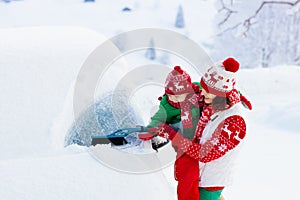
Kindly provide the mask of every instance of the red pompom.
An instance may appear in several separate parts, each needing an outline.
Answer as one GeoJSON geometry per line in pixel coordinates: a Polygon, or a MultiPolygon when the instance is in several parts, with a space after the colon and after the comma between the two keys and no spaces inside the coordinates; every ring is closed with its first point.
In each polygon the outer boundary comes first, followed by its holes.
{"type": "Polygon", "coordinates": [[[223,61],[223,64],[226,71],[235,72],[237,72],[239,69],[239,65],[240,65],[238,61],[237,61],[233,58],[227,58],[227,59],[223,61]]]}
{"type": "Polygon", "coordinates": [[[180,66],[175,66],[174,69],[175,70],[181,74],[183,74],[183,71],[180,66]]]}

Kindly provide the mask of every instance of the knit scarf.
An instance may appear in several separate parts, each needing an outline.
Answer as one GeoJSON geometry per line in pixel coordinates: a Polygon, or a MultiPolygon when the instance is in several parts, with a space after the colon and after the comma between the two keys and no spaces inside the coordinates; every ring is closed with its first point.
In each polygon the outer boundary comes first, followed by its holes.
{"type": "Polygon", "coordinates": [[[211,105],[206,105],[208,104],[204,105],[202,112],[202,114],[199,120],[195,133],[193,141],[196,143],[199,143],[204,129],[209,121],[211,116],[213,112],[212,107],[211,105]]]}
{"type": "Polygon", "coordinates": [[[192,128],[193,126],[192,120],[192,116],[191,105],[193,105],[197,107],[199,107],[199,101],[201,98],[202,97],[198,94],[194,94],[190,97],[188,97],[182,102],[178,102],[176,103],[172,101],[168,98],[168,102],[174,107],[176,108],[180,108],[181,112],[181,120],[184,129],[188,128],[192,128]]]}
{"type": "MultiPolygon", "coordinates": [[[[212,109],[212,105],[210,104],[205,104],[203,108],[202,114],[199,120],[196,130],[194,138],[194,142],[199,143],[201,137],[204,130],[204,129],[209,121],[210,121],[211,117],[212,114],[218,112],[222,112],[222,110],[218,110],[214,111],[212,109]]],[[[229,100],[231,103],[231,105],[228,105],[225,109],[225,110],[230,108],[231,107],[235,104],[241,101],[239,92],[235,89],[233,89],[228,95],[229,100]]]]}

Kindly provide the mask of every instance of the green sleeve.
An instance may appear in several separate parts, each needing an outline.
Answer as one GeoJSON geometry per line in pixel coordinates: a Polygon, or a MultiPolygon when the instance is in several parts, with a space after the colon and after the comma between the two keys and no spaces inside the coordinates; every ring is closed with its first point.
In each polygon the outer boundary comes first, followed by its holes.
{"type": "Polygon", "coordinates": [[[199,89],[202,89],[202,87],[200,83],[201,82],[193,82],[193,84],[197,85],[201,88],[199,89]]]}
{"type": "Polygon", "coordinates": [[[151,121],[148,125],[147,127],[155,127],[162,123],[166,123],[167,119],[167,115],[168,117],[166,110],[162,104],[160,104],[158,111],[151,117],[151,121]]]}

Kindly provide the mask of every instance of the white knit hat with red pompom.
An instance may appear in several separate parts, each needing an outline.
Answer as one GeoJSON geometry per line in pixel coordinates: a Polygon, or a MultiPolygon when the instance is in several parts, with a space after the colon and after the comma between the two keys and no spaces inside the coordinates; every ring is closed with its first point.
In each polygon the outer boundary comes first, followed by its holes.
{"type": "Polygon", "coordinates": [[[229,94],[234,88],[236,82],[236,78],[235,77],[240,65],[238,61],[237,61],[233,58],[228,58],[221,63],[216,64],[209,68],[206,73],[202,77],[200,82],[202,87],[209,93],[216,94],[214,95],[221,96],[228,96],[229,94]]]}
{"type": "Polygon", "coordinates": [[[193,89],[190,75],[186,72],[187,71],[182,70],[180,66],[175,66],[174,68],[168,75],[165,82],[165,92],[166,94],[177,95],[185,93],[189,93],[189,92],[193,91],[193,89]]]}

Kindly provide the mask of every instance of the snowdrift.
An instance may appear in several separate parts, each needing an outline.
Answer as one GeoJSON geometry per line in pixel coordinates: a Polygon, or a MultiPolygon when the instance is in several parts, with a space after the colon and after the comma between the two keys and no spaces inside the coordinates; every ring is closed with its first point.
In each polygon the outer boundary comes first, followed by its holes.
{"type": "Polygon", "coordinates": [[[0,189],[0,195],[2,199],[56,199],[154,199],[158,196],[163,199],[174,199],[174,194],[164,175],[160,172],[149,174],[135,175],[118,172],[102,165],[91,156],[84,147],[75,145],[64,148],[64,139],[73,122],[72,109],[72,93],[74,89],[74,82],[82,65],[89,55],[106,38],[93,31],[78,27],[34,27],[30,28],[0,29],[0,37],[6,40],[1,40],[0,55],[1,66],[0,70],[1,96],[0,101],[1,107],[0,140],[4,142],[0,146],[0,189]]]}
{"type": "MultiPolygon", "coordinates": [[[[29,156],[36,154],[53,147],[52,139],[50,133],[50,128],[55,119],[63,109],[65,99],[72,82],[74,81],[82,64],[87,57],[105,38],[94,31],[78,27],[34,27],[30,28],[26,28],[4,29],[0,30],[1,43],[0,54],[1,65],[0,72],[0,90],[1,94],[0,102],[1,106],[0,137],[0,141],[7,141],[0,146],[1,155],[0,159],[29,156]]],[[[54,144],[54,146],[61,145],[59,144],[54,144]]]]}
{"type": "MultiPolygon", "coordinates": [[[[1,95],[0,102],[1,107],[0,118],[0,153],[0,193],[1,199],[61,199],[65,200],[88,199],[126,200],[145,199],[176,199],[176,184],[173,178],[173,170],[170,166],[162,172],[135,175],[119,172],[105,166],[98,162],[87,152],[85,147],[74,145],[63,148],[65,136],[72,123],[72,97],[74,82],[81,66],[89,54],[106,38],[93,31],[77,27],[33,27],[25,28],[4,29],[0,30],[0,90],[1,95]]],[[[253,102],[253,110],[249,114],[248,130],[245,144],[239,160],[240,167],[233,185],[225,189],[224,194],[227,199],[237,200],[268,199],[294,199],[294,194],[286,191],[297,191],[300,164],[297,159],[300,149],[299,144],[300,136],[298,132],[300,128],[298,122],[300,110],[299,94],[297,89],[300,84],[299,76],[300,68],[295,66],[282,66],[265,69],[241,70],[238,81],[238,89],[253,102]]]]}

